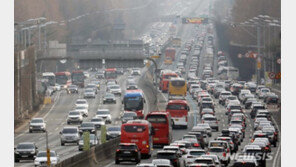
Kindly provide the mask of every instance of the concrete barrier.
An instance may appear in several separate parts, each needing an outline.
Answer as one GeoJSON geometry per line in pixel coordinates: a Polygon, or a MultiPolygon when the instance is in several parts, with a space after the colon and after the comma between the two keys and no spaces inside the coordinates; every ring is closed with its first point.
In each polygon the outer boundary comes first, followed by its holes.
{"type": "Polygon", "coordinates": [[[93,147],[88,151],[84,151],[74,156],[64,160],[54,166],[57,167],[79,167],[83,166],[88,167],[92,167],[105,166],[102,164],[100,164],[104,161],[108,159],[114,159],[115,157],[115,152],[117,147],[120,142],[120,138],[118,138],[109,141],[103,144],[99,145],[95,146],[97,147],[93,147]]]}

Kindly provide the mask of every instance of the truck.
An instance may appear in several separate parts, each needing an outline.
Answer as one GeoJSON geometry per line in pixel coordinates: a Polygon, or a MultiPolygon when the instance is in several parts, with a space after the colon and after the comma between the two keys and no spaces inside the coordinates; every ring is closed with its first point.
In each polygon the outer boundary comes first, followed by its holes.
{"type": "Polygon", "coordinates": [[[173,62],[175,59],[176,49],[174,48],[167,48],[165,51],[165,58],[171,58],[173,62]]]}

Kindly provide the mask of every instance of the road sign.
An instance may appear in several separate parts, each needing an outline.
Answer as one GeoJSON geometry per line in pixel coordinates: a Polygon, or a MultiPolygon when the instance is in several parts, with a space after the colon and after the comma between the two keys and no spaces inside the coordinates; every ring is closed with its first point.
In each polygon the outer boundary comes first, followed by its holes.
{"type": "Polygon", "coordinates": [[[268,77],[271,79],[275,79],[276,76],[274,72],[269,72],[268,77]]]}
{"type": "Polygon", "coordinates": [[[259,60],[257,63],[257,69],[261,69],[261,62],[259,60]]]}

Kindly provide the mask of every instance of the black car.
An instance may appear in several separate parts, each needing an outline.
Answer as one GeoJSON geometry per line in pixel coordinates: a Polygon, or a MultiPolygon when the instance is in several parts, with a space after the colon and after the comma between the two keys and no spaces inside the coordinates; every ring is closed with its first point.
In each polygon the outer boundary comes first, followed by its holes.
{"type": "Polygon", "coordinates": [[[166,159],[170,160],[174,167],[179,167],[180,165],[179,159],[180,157],[178,155],[177,151],[167,150],[160,150],[162,151],[158,151],[157,154],[157,159],[166,159]]]}
{"type": "Polygon", "coordinates": [[[130,161],[138,163],[136,164],[140,163],[141,157],[140,151],[135,143],[120,143],[116,151],[115,160],[115,164],[119,164],[121,162],[126,161],[130,161]]]}
{"type": "Polygon", "coordinates": [[[82,134],[84,133],[82,132],[88,131],[93,134],[97,133],[96,132],[96,127],[94,123],[92,122],[83,122],[79,127],[79,133],[82,134]]]}
{"type": "Polygon", "coordinates": [[[34,144],[36,143],[29,142],[25,142],[23,143],[19,143],[16,147],[14,153],[15,162],[19,162],[21,160],[34,160],[36,155],[37,155],[38,151],[38,147],[34,144]]]}
{"type": "Polygon", "coordinates": [[[252,119],[254,119],[256,115],[258,110],[265,110],[266,109],[264,105],[260,104],[256,104],[258,105],[254,105],[252,110],[251,111],[250,115],[252,119]]]}

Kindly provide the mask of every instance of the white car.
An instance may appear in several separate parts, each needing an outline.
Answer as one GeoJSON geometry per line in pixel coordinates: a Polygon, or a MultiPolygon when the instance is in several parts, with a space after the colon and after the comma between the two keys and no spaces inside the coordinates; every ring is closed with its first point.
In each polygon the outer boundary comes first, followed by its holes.
{"type": "Polygon", "coordinates": [[[212,129],[208,123],[200,123],[202,124],[198,124],[192,128],[192,131],[194,131],[194,129],[203,128],[201,129],[206,129],[207,134],[210,138],[212,135],[212,129]]]}
{"type": "Polygon", "coordinates": [[[259,99],[264,98],[266,94],[270,93],[270,89],[268,88],[264,88],[260,89],[260,90],[258,94],[259,99]]]}
{"type": "Polygon", "coordinates": [[[192,143],[193,144],[198,143],[198,140],[195,135],[184,135],[182,138],[182,140],[188,141],[192,143]]]}
{"type": "Polygon", "coordinates": [[[46,130],[46,124],[44,120],[42,119],[44,118],[33,118],[30,122],[29,129],[29,133],[32,133],[34,131],[41,131],[45,132],[46,130]]]}
{"type": "Polygon", "coordinates": [[[84,94],[84,98],[95,98],[96,97],[96,93],[95,93],[94,89],[90,88],[86,89],[85,88],[84,94]]]}
{"type": "Polygon", "coordinates": [[[202,156],[202,155],[206,155],[206,151],[202,149],[187,149],[186,154],[182,156],[182,159],[184,159],[184,163],[183,161],[184,166],[186,166],[186,167],[193,163],[195,159],[202,156]]]}
{"type": "Polygon", "coordinates": [[[247,94],[251,94],[251,91],[247,89],[242,89],[239,94],[239,97],[240,101],[243,101],[245,95],[247,94]]]}
{"type": "Polygon", "coordinates": [[[223,147],[209,147],[208,152],[211,155],[217,155],[223,164],[224,163],[225,165],[229,164],[230,160],[230,153],[226,151],[227,150],[223,147]]]}
{"type": "Polygon", "coordinates": [[[98,129],[102,126],[105,125],[105,120],[103,118],[99,117],[95,117],[91,119],[91,122],[94,123],[96,128],[98,129]]]}
{"type": "Polygon", "coordinates": [[[80,125],[83,121],[83,117],[82,114],[78,111],[70,111],[67,118],[67,124],[76,123],[80,123],[80,125]]]}
{"type": "Polygon", "coordinates": [[[108,109],[98,109],[96,113],[96,116],[94,117],[98,118],[99,118],[99,117],[104,119],[105,121],[105,123],[110,123],[111,125],[112,121],[112,118],[110,112],[110,110],[108,109]]]}
{"type": "Polygon", "coordinates": [[[75,105],[77,106],[75,107],[80,106],[85,106],[88,110],[89,106],[89,105],[86,99],[77,99],[75,105]]]}
{"type": "Polygon", "coordinates": [[[86,106],[80,105],[81,106],[76,106],[75,111],[77,111],[81,113],[81,115],[87,117],[88,115],[88,108],[86,106]]]}
{"type": "Polygon", "coordinates": [[[153,159],[152,162],[152,164],[156,166],[167,165],[171,165],[172,166],[171,162],[169,161],[171,160],[165,159],[153,159]]]}
{"type": "MultiPolygon", "coordinates": [[[[35,167],[42,166],[46,166],[47,162],[47,152],[45,151],[39,151],[34,161],[34,163],[35,167]]],[[[60,160],[58,155],[57,155],[55,151],[50,151],[50,161],[52,165],[57,165],[55,164],[59,163],[60,160]]]]}
{"type": "Polygon", "coordinates": [[[112,85],[108,86],[108,91],[113,94],[116,95],[121,95],[121,91],[122,93],[120,86],[118,85],[112,85]]]}

